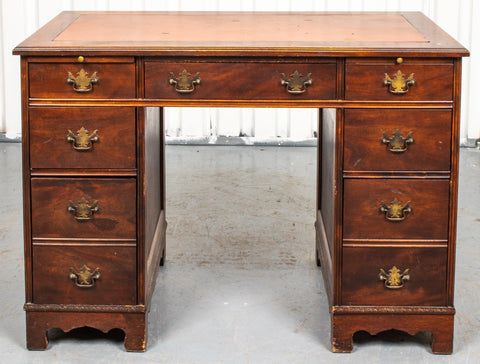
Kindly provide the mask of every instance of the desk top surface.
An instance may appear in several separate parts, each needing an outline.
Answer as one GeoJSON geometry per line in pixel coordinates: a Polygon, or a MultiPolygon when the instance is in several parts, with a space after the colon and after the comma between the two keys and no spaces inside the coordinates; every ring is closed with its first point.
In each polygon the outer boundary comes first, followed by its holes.
{"type": "Polygon", "coordinates": [[[44,55],[64,53],[135,55],[241,55],[252,56],[270,53],[274,55],[357,56],[374,56],[412,54],[419,56],[467,56],[468,51],[421,13],[377,12],[350,13],[324,12],[299,13],[295,12],[86,12],[63,12],[29,38],[15,48],[14,54],[31,55],[44,55]]]}

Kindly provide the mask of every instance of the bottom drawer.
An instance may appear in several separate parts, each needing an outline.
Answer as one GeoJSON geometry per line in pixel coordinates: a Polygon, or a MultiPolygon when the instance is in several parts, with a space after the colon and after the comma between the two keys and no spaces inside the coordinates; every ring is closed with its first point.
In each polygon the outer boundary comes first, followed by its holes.
{"type": "Polygon", "coordinates": [[[33,302],[40,304],[52,303],[57,304],[136,304],[136,248],[132,246],[66,246],[38,245],[33,247],[33,302]]]}
{"type": "Polygon", "coordinates": [[[342,305],[414,305],[437,306],[446,305],[447,259],[447,248],[437,247],[368,247],[343,247],[342,276],[342,305]]]}

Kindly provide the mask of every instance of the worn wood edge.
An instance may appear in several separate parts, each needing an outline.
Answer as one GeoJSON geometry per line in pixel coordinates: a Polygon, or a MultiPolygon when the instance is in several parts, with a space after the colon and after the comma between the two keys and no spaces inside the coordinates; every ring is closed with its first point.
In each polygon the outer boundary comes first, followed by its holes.
{"type": "Polygon", "coordinates": [[[69,312],[112,313],[145,313],[147,308],[143,305],[99,305],[77,304],[46,304],[24,303],[24,310],[27,312],[69,312]]]}
{"type": "Polygon", "coordinates": [[[351,315],[374,314],[395,314],[402,315],[406,314],[421,315],[454,315],[456,311],[453,306],[444,306],[446,307],[438,306],[332,306],[331,311],[332,315],[351,315]]]}
{"type": "Polygon", "coordinates": [[[437,24],[424,14],[420,12],[402,12],[403,17],[414,27],[422,34],[428,38],[432,44],[439,44],[441,39],[447,39],[451,46],[455,45],[461,53],[459,56],[469,56],[470,52],[462,45],[445,31],[437,24]]]}
{"type": "Polygon", "coordinates": [[[262,46],[256,47],[232,47],[227,45],[214,47],[184,47],[171,45],[162,47],[152,46],[135,47],[125,46],[102,46],[94,47],[80,46],[36,47],[18,46],[13,50],[12,55],[31,56],[54,56],[61,52],[65,55],[72,56],[81,54],[87,56],[103,56],[107,55],[124,56],[211,56],[215,57],[226,56],[240,56],[261,57],[270,56],[329,57],[397,57],[400,52],[403,56],[431,58],[446,57],[468,57],[471,53],[464,48],[416,48],[413,42],[409,48],[398,49],[389,43],[387,48],[380,43],[375,47],[370,46],[362,47],[345,47],[332,42],[321,46],[287,47],[262,46]]]}

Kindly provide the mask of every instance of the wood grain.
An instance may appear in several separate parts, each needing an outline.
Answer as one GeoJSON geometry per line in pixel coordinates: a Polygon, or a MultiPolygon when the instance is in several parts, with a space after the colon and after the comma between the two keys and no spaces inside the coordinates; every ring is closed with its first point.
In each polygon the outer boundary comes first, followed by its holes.
{"type": "Polygon", "coordinates": [[[448,220],[449,180],[391,180],[387,181],[380,179],[348,179],[344,181],[343,239],[383,239],[390,240],[407,239],[448,240],[448,220]],[[394,199],[398,199],[403,207],[409,200],[412,210],[403,221],[390,222],[380,210],[383,201],[389,206],[394,199]]]}
{"type": "Polygon", "coordinates": [[[145,96],[149,99],[220,99],[253,100],[285,100],[334,99],[336,94],[336,64],[332,62],[328,63],[285,63],[281,62],[271,63],[263,63],[245,62],[237,63],[227,62],[209,63],[192,61],[194,62],[145,62],[145,96]],[[201,80],[192,93],[186,94],[180,94],[175,91],[175,87],[169,84],[170,72],[177,77],[183,70],[187,70],[192,77],[198,72],[201,80]],[[303,75],[303,80],[310,73],[313,81],[312,85],[307,86],[304,93],[293,95],[287,92],[286,87],[281,85],[282,73],[289,78],[296,71],[303,75]]]}
{"type": "Polygon", "coordinates": [[[136,239],[136,182],[134,178],[32,178],[32,238],[88,238],[93,239],[98,237],[114,239],[136,239]],[[70,200],[76,204],[83,197],[91,203],[98,201],[99,211],[94,213],[90,221],[79,221],[75,219],[72,213],[67,210],[70,200]]]}
{"type": "Polygon", "coordinates": [[[128,305],[136,303],[136,247],[114,246],[53,246],[43,245],[33,247],[33,275],[34,279],[33,286],[33,302],[39,304],[51,303],[66,304],[113,304],[128,305]],[[91,288],[79,288],[69,277],[71,267],[78,272],[85,265],[94,270],[98,268],[101,276],[91,288]]]}
{"type": "Polygon", "coordinates": [[[73,98],[82,99],[131,98],[135,98],[135,67],[134,63],[126,64],[82,63],[31,63],[29,69],[30,82],[29,85],[29,93],[31,98],[73,98]],[[92,91],[88,92],[78,92],[74,91],[72,85],[67,83],[68,72],[71,72],[75,77],[82,68],[86,71],[90,77],[96,72],[99,82],[93,85],[92,91]]]}
{"type": "Polygon", "coordinates": [[[370,305],[381,306],[386,305],[394,306],[405,305],[428,306],[446,306],[446,286],[447,276],[446,271],[447,251],[446,247],[440,248],[383,247],[370,247],[343,247],[342,294],[342,305],[370,305]],[[394,265],[403,273],[405,269],[409,269],[410,280],[405,282],[403,288],[393,289],[386,288],[384,282],[377,278],[381,268],[387,273],[394,265]]]}
{"type": "Polygon", "coordinates": [[[371,110],[351,109],[353,110],[345,110],[344,155],[344,170],[349,171],[380,171],[384,172],[413,171],[450,171],[450,146],[452,115],[451,110],[428,109],[424,110],[402,109],[393,109],[371,110]],[[397,129],[405,139],[409,133],[414,141],[406,146],[406,151],[401,153],[395,153],[388,150],[387,145],[381,142],[384,133],[391,138],[397,129]]]}
{"type": "Polygon", "coordinates": [[[95,107],[73,108],[43,107],[43,108],[30,108],[30,137],[31,169],[37,169],[41,168],[48,169],[60,168],[65,169],[71,168],[76,169],[91,169],[136,168],[136,150],[135,109],[123,107],[109,107],[101,108],[95,107]],[[92,143],[92,150],[84,151],[75,150],[72,145],[66,138],[70,130],[77,135],[78,130],[83,127],[88,130],[90,136],[96,129],[99,140],[92,143]]]}
{"type": "Polygon", "coordinates": [[[452,100],[453,96],[453,63],[447,64],[443,62],[432,62],[416,61],[396,64],[394,59],[375,62],[351,59],[346,62],[345,77],[346,81],[345,92],[345,100],[395,100],[399,101],[414,100],[452,100]],[[400,70],[406,79],[412,74],[414,74],[415,85],[411,86],[406,94],[397,95],[390,92],[388,86],[382,85],[386,73],[393,79],[395,74],[400,70]]]}

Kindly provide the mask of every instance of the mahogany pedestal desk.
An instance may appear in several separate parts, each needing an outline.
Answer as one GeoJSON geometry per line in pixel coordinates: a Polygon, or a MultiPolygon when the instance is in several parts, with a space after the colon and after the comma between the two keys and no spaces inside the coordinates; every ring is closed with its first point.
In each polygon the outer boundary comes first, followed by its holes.
{"type": "Polygon", "coordinates": [[[27,348],[39,350],[47,348],[47,330],[56,327],[66,331],[86,325],[106,332],[116,327],[125,331],[125,349],[142,352],[146,346],[146,322],[158,267],[165,260],[165,182],[163,106],[306,107],[319,109],[316,239],[317,263],[321,265],[330,308],[333,352],[351,352],[353,334],[361,329],[373,334],[393,328],[411,333],[431,331],[433,353],[452,353],[454,308],[453,303],[456,224],[461,60],[469,52],[420,13],[176,13],[63,12],[13,51],[21,57],[23,129],[23,165],[27,348]]]}

